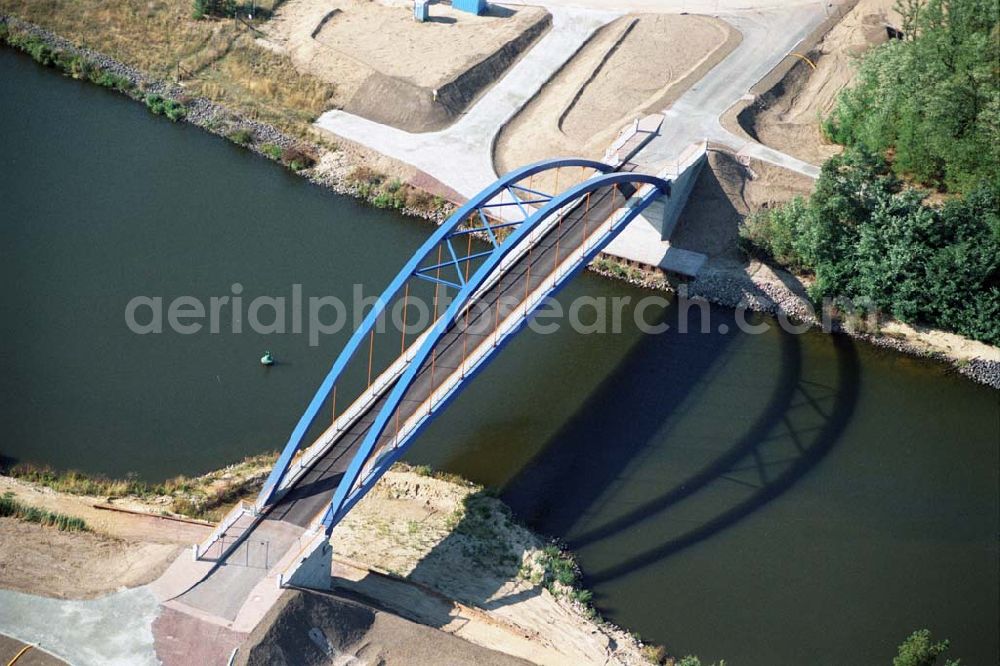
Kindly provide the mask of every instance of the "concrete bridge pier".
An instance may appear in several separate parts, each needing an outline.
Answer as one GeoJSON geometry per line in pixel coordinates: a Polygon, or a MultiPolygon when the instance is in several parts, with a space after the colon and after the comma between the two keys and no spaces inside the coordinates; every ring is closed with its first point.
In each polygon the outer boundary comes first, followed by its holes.
{"type": "Polygon", "coordinates": [[[332,590],[332,546],[325,537],[323,542],[310,550],[307,555],[303,555],[299,561],[295,563],[288,575],[279,577],[279,585],[326,591],[332,590]]]}

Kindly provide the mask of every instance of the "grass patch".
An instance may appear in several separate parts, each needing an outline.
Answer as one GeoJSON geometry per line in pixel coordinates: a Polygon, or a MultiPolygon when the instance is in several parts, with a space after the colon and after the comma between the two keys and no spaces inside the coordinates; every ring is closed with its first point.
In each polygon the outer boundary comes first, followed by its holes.
{"type": "MultiPolygon", "coordinates": [[[[299,136],[307,136],[309,123],[320,113],[342,101],[337,99],[335,86],[298,72],[287,57],[273,53],[256,43],[254,34],[244,25],[232,20],[194,20],[190,1],[160,0],[0,0],[0,11],[32,22],[76,43],[98,51],[137,68],[153,78],[165,80],[183,78],[190,93],[225,105],[247,117],[261,120],[299,136]]],[[[44,48],[39,54],[44,59],[44,48]]]]}
{"type": "Polygon", "coordinates": [[[620,262],[605,258],[600,258],[592,264],[596,270],[606,275],[619,279],[636,282],[644,282],[646,279],[646,275],[642,270],[628,266],[620,262]]]}
{"type": "Polygon", "coordinates": [[[386,175],[366,166],[360,166],[353,169],[346,180],[355,187],[359,196],[378,208],[397,210],[408,210],[426,213],[433,213],[441,210],[447,204],[443,199],[413,187],[397,178],[390,179],[386,175]]]}
{"type": "Polygon", "coordinates": [[[26,522],[35,523],[44,526],[51,526],[63,531],[90,531],[83,519],[69,516],[59,513],[48,511],[27,505],[14,498],[12,493],[5,493],[0,499],[0,517],[11,517],[26,522]]]}
{"type": "Polygon", "coordinates": [[[58,471],[46,466],[37,466],[23,462],[3,471],[7,476],[50,488],[58,492],[75,495],[148,498],[172,494],[176,492],[185,492],[191,489],[191,481],[183,476],[160,483],[151,484],[134,478],[112,479],[101,476],[84,474],[74,470],[58,471]]]}
{"type": "Polygon", "coordinates": [[[149,483],[130,476],[124,479],[113,479],[97,475],[89,475],[73,470],[60,471],[48,467],[21,463],[2,471],[8,476],[68,494],[116,498],[127,497],[148,500],[167,497],[171,500],[169,508],[175,513],[191,517],[213,520],[222,516],[229,506],[258,492],[270,467],[277,458],[277,452],[248,457],[238,463],[196,478],[180,476],[157,483],[149,483]]]}
{"type": "Polygon", "coordinates": [[[5,23],[0,25],[0,45],[5,44],[22,51],[44,66],[58,69],[75,79],[88,80],[98,85],[124,92],[129,90],[134,86],[127,78],[105,70],[89,59],[82,55],[51,47],[37,35],[13,29],[5,23]]]}

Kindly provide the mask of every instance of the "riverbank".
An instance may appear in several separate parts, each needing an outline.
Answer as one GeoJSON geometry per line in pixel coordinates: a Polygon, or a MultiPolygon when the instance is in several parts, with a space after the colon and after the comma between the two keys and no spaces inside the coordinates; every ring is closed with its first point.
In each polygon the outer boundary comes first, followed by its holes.
{"type": "Polygon", "coordinates": [[[1000,349],[950,332],[902,323],[879,313],[861,316],[846,309],[829,307],[825,312],[818,310],[807,293],[811,277],[796,274],[746,255],[739,247],[739,229],[746,217],[758,211],[787,202],[796,196],[808,196],[813,184],[811,180],[757,160],[741,161],[728,152],[709,146],[707,162],[697,180],[671,240],[671,246],[704,254],[708,259],[695,279],[686,279],[646,270],[607,258],[600,259],[590,266],[599,274],[626,281],[633,285],[704,300],[723,307],[749,310],[790,322],[789,330],[820,329],[832,334],[844,335],[879,348],[940,362],[972,381],[1000,389],[1000,349]]]}
{"type": "MultiPolygon", "coordinates": [[[[0,25],[42,41],[51,49],[84,59],[97,69],[129,82],[127,86],[114,87],[121,93],[150,106],[150,96],[177,101],[185,110],[179,118],[273,161],[277,161],[315,184],[346,196],[360,198],[377,207],[395,209],[405,215],[439,223],[454,209],[453,204],[423,188],[446,190],[427,176],[415,178],[415,184],[401,180],[402,173],[389,157],[371,155],[369,150],[347,143],[335,145],[296,138],[267,123],[251,119],[207,99],[188,95],[184,87],[151,77],[107,55],[81,47],[37,25],[9,15],[0,15],[0,25]]],[[[606,258],[589,266],[599,275],[671,293],[684,283],[687,297],[697,297],[721,306],[747,309],[815,327],[823,326],[806,294],[804,281],[784,270],[755,261],[734,260],[731,251],[722,261],[711,258],[697,279],[688,283],[635,269],[606,258]]],[[[833,333],[844,334],[877,347],[946,363],[965,377],[994,388],[1000,388],[1000,350],[944,331],[915,327],[889,320],[863,323],[858,318],[833,312],[829,327],[833,333]]],[[[730,189],[741,192],[755,176],[752,168],[742,166],[730,189]]],[[[721,224],[716,211],[704,211],[709,226],[721,224]]],[[[699,198],[693,194],[689,208],[697,207],[699,198]]],[[[702,217],[702,213],[686,211],[685,217],[702,217]]],[[[720,175],[720,181],[735,177],[720,175]]]]}
{"type": "Polygon", "coordinates": [[[719,263],[707,266],[694,281],[674,280],[610,262],[598,263],[591,269],[610,278],[624,280],[633,285],[679,295],[690,300],[703,300],[716,305],[755,312],[786,320],[793,329],[809,328],[823,330],[832,335],[846,335],[855,340],[898,353],[933,360],[949,366],[951,370],[977,383],[1000,390],[1000,349],[949,332],[906,324],[881,315],[857,316],[837,310],[818,313],[806,292],[807,284],[803,279],[779,268],[754,259],[746,262],[719,263]]]}
{"type": "MultiPolygon", "coordinates": [[[[334,532],[336,587],[340,592],[375,605],[411,621],[432,626],[487,648],[543,664],[639,664],[666,657],[660,646],[646,646],[625,631],[600,619],[588,605],[589,594],[578,587],[579,569],[569,555],[517,522],[504,504],[480,486],[449,475],[433,474],[429,469],[398,464],[390,471],[334,532]]],[[[24,503],[84,519],[92,532],[71,534],[10,519],[0,519],[0,540],[5,550],[0,569],[0,587],[36,595],[70,599],[90,599],[151,582],[189,545],[211,531],[213,523],[176,520],[163,513],[172,497],[128,494],[113,498],[56,491],[52,475],[47,485],[0,475],[0,494],[9,493],[24,503]]],[[[242,463],[190,480],[196,486],[226,477],[259,485],[263,480],[242,463]]],[[[105,488],[111,481],[94,479],[92,488],[105,488]]],[[[84,476],[72,476],[79,488],[84,476]]]]}
{"type": "MultiPolygon", "coordinates": [[[[190,95],[184,86],[150,76],[131,66],[102,53],[82,47],[40,26],[9,15],[0,15],[0,23],[10,34],[0,33],[0,41],[17,48],[10,36],[26,36],[38,40],[51,50],[81,59],[92,69],[107,73],[128,84],[107,86],[149,107],[152,95],[176,102],[184,111],[174,120],[189,123],[241,146],[263,157],[280,163],[316,184],[342,195],[360,198],[378,207],[395,209],[405,215],[439,222],[447,217],[453,206],[441,197],[404,182],[394,174],[381,171],[375,167],[393,168],[382,160],[372,160],[360,147],[297,138],[271,124],[249,118],[208,99],[190,95]]],[[[61,60],[40,63],[55,66],[72,78],[85,78],[76,71],[60,67],[61,60]]]]}

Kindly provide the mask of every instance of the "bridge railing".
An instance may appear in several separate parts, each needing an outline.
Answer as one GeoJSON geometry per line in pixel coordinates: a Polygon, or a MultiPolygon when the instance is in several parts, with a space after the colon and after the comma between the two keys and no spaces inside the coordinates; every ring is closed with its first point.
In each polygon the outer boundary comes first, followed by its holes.
{"type": "MultiPolygon", "coordinates": [[[[430,418],[436,404],[449,396],[462,380],[473,375],[492,349],[500,345],[519,328],[518,322],[537,307],[563,274],[556,269],[555,273],[529,294],[501,321],[497,319],[492,336],[493,344],[488,344],[490,337],[466,354],[460,366],[436,389],[417,408],[405,424],[401,425],[392,439],[373,453],[363,471],[363,476],[368,476],[371,470],[384,456],[394,450],[420,427],[424,419],[430,418]]],[[[462,313],[474,307],[481,301],[481,295],[487,292],[504,276],[506,272],[529,252],[571,212],[579,202],[573,201],[560,208],[541,223],[529,234],[500,263],[497,269],[469,301],[462,313]]],[[[564,260],[559,267],[567,265],[564,260]]]]}
{"type": "MultiPolygon", "coordinates": [[[[558,284],[584,264],[586,257],[592,254],[598,239],[612,232],[619,227],[631,208],[630,200],[625,200],[622,207],[614,209],[608,218],[594,226],[591,233],[585,236],[580,246],[568,254],[537,287],[527,295],[502,321],[498,321],[491,336],[487,336],[463,361],[457,369],[415,409],[413,415],[405,422],[387,445],[372,455],[362,472],[362,478],[368,478],[382,459],[396,450],[415,434],[432,415],[439,405],[450,398],[462,382],[475,375],[488,358],[524,325],[532,312],[539,307],[543,300],[554,292],[558,284]]],[[[647,184],[637,195],[640,200],[656,189],[647,184]]]]}
{"type": "Polygon", "coordinates": [[[205,540],[194,545],[193,550],[194,560],[202,559],[209,555],[209,551],[217,544],[219,544],[219,552],[215,559],[220,560],[224,558],[226,554],[240,540],[237,535],[226,549],[224,542],[224,536],[244,517],[248,517],[248,525],[242,530],[241,535],[258,522],[260,515],[255,504],[241,500],[233,507],[205,540]]]}

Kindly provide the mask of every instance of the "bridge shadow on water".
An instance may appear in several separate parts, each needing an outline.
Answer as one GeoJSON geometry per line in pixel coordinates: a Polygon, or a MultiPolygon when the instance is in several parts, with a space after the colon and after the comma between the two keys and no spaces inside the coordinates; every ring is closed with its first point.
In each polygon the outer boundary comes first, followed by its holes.
{"type": "MultiPolygon", "coordinates": [[[[826,457],[841,436],[855,409],[860,370],[854,343],[846,336],[831,336],[836,369],[819,383],[804,378],[802,338],[785,332],[778,335],[777,376],[772,378],[773,391],[754,412],[736,440],[704,459],[701,450],[693,473],[659,475],[656,462],[667,450],[677,457],[682,435],[673,432],[686,404],[691,404],[739,349],[729,349],[738,336],[672,332],[664,335],[644,336],[549,443],[501,491],[516,517],[538,532],[556,537],[576,552],[598,544],[602,553],[593,571],[584,557],[584,584],[594,588],[656,564],[685,549],[705,541],[744,520],[787,491],[826,457]],[[648,462],[650,472],[642,472],[643,496],[616,503],[615,497],[634,480],[629,477],[648,462]]],[[[427,554],[410,575],[415,581],[439,579],[464,530],[462,525],[427,554]]],[[[514,602],[523,591],[504,598],[494,577],[485,575],[465,602],[487,608],[514,602]]],[[[745,411],[736,394],[717,416],[721,424],[745,411]]],[[[712,326],[721,322],[736,331],[735,316],[731,311],[712,308],[712,326]]],[[[697,330],[697,308],[691,309],[691,330],[697,330]]],[[[677,312],[672,306],[664,316],[677,312]]]]}

